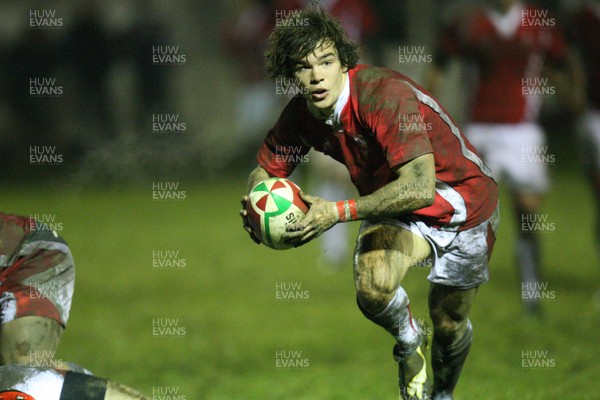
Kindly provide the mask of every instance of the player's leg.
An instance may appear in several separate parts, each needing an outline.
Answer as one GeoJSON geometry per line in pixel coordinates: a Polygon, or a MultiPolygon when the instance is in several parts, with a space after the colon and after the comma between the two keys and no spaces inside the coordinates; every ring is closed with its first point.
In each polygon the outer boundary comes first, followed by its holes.
{"type": "Polygon", "coordinates": [[[526,293],[522,298],[526,313],[533,315],[539,313],[539,304],[536,300],[540,277],[541,266],[539,238],[541,217],[539,213],[544,195],[550,186],[550,182],[547,165],[552,159],[545,142],[545,135],[541,127],[534,123],[523,123],[501,129],[499,133],[500,141],[499,150],[503,155],[502,167],[511,191],[517,231],[515,246],[517,263],[521,278],[521,293],[526,293]]]}
{"type": "Polygon", "coordinates": [[[60,243],[56,245],[60,250],[38,250],[19,261],[19,267],[4,277],[2,284],[3,291],[0,297],[0,365],[15,363],[34,366],[56,366],[57,361],[53,360],[63,331],[68,319],[74,287],[74,264],[68,248],[60,243]]]}
{"type": "Polygon", "coordinates": [[[354,267],[358,306],[366,317],[386,330],[395,338],[397,343],[394,349],[394,354],[399,364],[399,381],[402,398],[425,399],[426,366],[422,343],[422,336],[418,330],[418,326],[411,316],[408,297],[401,285],[402,280],[411,266],[422,262],[429,257],[431,250],[426,240],[406,229],[396,226],[364,222],[357,241],[354,267]]]}
{"type": "Polygon", "coordinates": [[[470,349],[473,335],[472,326],[468,318],[469,312],[473,303],[477,288],[463,290],[433,283],[430,285],[429,300],[430,315],[434,328],[434,335],[432,345],[432,368],[434,376],[433,391],[433,400],[447,400],[452,399],[452,394],[457,383],[462,369],[470,349]]]}
{"type": "Polygon", "coordinates": [[[473,333],[471,324],[468,318],[478,287],[489,279],[488,265],[493,249],[500,216],[498,205],[488,220],[470,229],[458,232],[450,236],[450,232],[428,227],[420,228],[435,248],[435,258],[428,279],[431,283],[429,294],[429,309],[434,328],[432,347],[432,368],[434,377],[433,400],[450,400],[470,349],[473,333]]]}
{"type": "Polygon", "coordinates": [[[540,264],[539,223],[534,221],[540,221],[538,214],[543,199],[541,195],[536,193],[518,192],[514,194],[515,214],[519,228],[516,243],[516,253],[521,279],[521,289],[525,311],[530,315],[535,315],[540,313],[538,290],[540,279],[540,264]]]}
{"type": "Polygon", "coordinates": [[[55,354],[57,348],[64,328],[55,320],[49,318],[36,316],[25,316],[0,325],[0,365],[19,364],[30,366],[55,366],[54,362],[55,354]]]}

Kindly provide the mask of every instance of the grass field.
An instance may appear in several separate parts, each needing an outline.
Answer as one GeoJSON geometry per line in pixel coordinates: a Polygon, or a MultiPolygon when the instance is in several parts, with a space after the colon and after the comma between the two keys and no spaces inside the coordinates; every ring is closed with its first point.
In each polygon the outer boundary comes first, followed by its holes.
{"type": "MultiPolygon", "coordinates": [[[[71,247],[77,265],[77,281],[71,317],[57,357],[76,362],[99,374],[125,383],[159,399],[397,399],[396,368],[391,356],[393,342],[390,336],[364,318],[356,308],[350,263],[337,273],[324,274],[314,265],[321,248],[315,243],[290,251],[276,251],[254,245],[242,230],[237,212],[244,181],[240,180],[197,184],[181,182],[178,189],[186,191],[183,201],[153,201],[151,183],[132,188],[21,187],[2,194],[3,210],[15,213],[54,216],[71,247]],[[290,301],[278,300],[278,289],[300,297],[290,301]],[[157,259],[165,259],[175,267],[156,267],[157,259]]],[[[456,392],[456,399],[598,399],[600,340],[600,302],[593,302],[593,294],[600,288],[598,264],[592,237],[592,209],[588,189],[577,173],[561,173],[543,211],[554,228],[542,231],[544,276],[550,298],[543,301],[545,317],[541,322],[524,319],[521,312],[520,286],[513,260],[512,244],[514,228],[509,207],[504,207],[500,232],[491,267],[491,281],[481,289],[471,317],[475,327],[475,343],[456,392]],[[522,368],[530,361],[535,367],[522,368]]],[[[405,283],[416,318],[426,318],[426,270],[411,271],[405,283]]],[[[504,205],[510,204],[503,192],[504,205]]]]}

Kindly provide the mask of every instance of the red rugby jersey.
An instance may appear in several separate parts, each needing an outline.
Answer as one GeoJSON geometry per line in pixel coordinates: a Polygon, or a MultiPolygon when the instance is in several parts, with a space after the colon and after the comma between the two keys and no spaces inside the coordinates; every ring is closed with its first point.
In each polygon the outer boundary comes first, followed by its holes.
{"type": "Polygon", "coordinates": [[[553,17],[547,11],[517,4],[505,15],[489,10],[478,10],[466,18],[462,18],[444,32],[440,39],[440,56],[442,60],[452,56],[463,56],[474,69],[469,71],[468,84],[472,85],[473,95],[470,106],[470,121],[486,123],[516,123],[535,120],[538,116],[541,103],[542,95],[554,90],[546,77],[541,76],[544,61],[561,64],[566,59],[567,49],[564,39],[553,17]]]}
{"type": "Polygon", "coordinates": [[[424,221],[433,226],[456,230],[468,229],[484,221],[494,212],[497,202],[497,186],[478,154],[443,108],[422,88],[405,76],[395,71],[377,67],[359,65],[348,72],[349,95],[338,117],[338,121],[332,126],[316,119],[310,111],[306,99],[299,95],[290,101],[265,139],[257,155],[258,163],[270,174],[280,177],[288,177],[311,148],[329,155],[346,166],[353,182],[361,195],[368,195],[397,178],[394,168],[419,156],[429,153],[434,153],[436,172],[436,195],[433,205],[411,212],[410,216],[424,221]]]}

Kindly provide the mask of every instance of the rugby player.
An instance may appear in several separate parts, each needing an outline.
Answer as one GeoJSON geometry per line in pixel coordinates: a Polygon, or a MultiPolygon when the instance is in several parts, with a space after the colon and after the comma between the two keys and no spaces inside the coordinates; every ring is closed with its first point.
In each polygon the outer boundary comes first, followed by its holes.
{"type": "MultiPolygon", "coordinates": [[[[265,139],[257,154],[258,166],[249,174],[247,192],[259,182],[270,177],[288,177],[296,166],[277,157],[281,149],[293,149],[305,155],[311,148],[330,156],[345,165],[361,197],[337,201],[329,201],[303,192],[300,196],[311,206],[306,216],[286,234],[286,240],[297,246],[307,243],[338,223],[362,220],[355,250],[354,273],[358,307],[367,318],[387,330],[396,340],[393,353],[399,367],[400,396],[404,399],[451,399],[474,336],[469,314],[478,287],[488,280],[488,261],[492,251],[499,218],[497,186],[477,152],[442,106],[419,85],[400,73],[382,68],[358,64],[357,45],[348,39],[338,20],[331,17],[316,2],[296,17],[303,23],[281,23],[271,34],[266,55],[267,70],[272,77],[285,77],[298,83],[302,93],[292,98],[265,139]],[[408,296],[401,283],[409,268],[430,267],[429,308],[434,330],[432,346],[433,387],[431,397],[428,391],[425,351],[426,336],[411,315],[408,296]]],[[[244,227],[254,241],[259,243],[248,224],[246,211],[240,210],[244,227]]],[[[244,206],[248,195],[241,198],[244,206]]]]}
{"type": "Polygon", "coordinates": [[[555,89],[544,76],[544,66],[553,66],[555,71],[566,72],[572,85],[568,89],[573,97],[581,90],[581,83],[572,57],[554,19],[547,12],[525,4],[518,0],[486,0],[487,6],[468,10],[441,33],[438,53],[434,64],[429,72],[428,87],[435,95],[439,90],[443,71],[450,60],[458,57],[465,62],[467,81],[464,86],[473,94],[468,100],[470,107],[464,132],[493,171],[495,180],[506,182],[512,197],[517,229],[515,250],[522,286],[522,302],[527,316],[539,316],[541,312],[539,291],[541,276],[539,235],[544,228],[539,214],[543,200],[550,186],[548,167],[555,160],[548,150],[545,133],[537,120],[544,96],[556,95],[555,89]]]}
{"type": "Polygon", "coordinates": [[[40,366],[54,366],[54,356],[69,316],[74,287],[75,272],[72,255],[65,241],[48,225],[40,223],[29,217],[0,213],[0,365],[17,364],[40,366]]]}

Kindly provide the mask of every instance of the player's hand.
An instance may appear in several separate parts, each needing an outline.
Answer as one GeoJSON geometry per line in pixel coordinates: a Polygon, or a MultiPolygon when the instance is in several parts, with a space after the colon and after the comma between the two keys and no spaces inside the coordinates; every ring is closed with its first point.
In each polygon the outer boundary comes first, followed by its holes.
{"type": "Polygon", "coordinates": [[[242,208],[239,213],[242,219],[243,223],[243,227],[245,231],[249,234],[251,239],[257,244],[261,244],[261,242],[258,238],[254,233],[248,221],[247,215],[246,206],[248,200],[248,196],[246,195],[241,199],[242,208]]]}
{"type": "Polygon", "coordinates": [[[283,239],[297,247],[302,245],[319,236],[337,223],[339,219],[335,202],[331,202],[315,196],[308,195],[301,191],[299,194],[302,200],[309,206],[309,210],[303,219],[296,224],[289,226],[286,233],[282,234],[283,239]]]}

